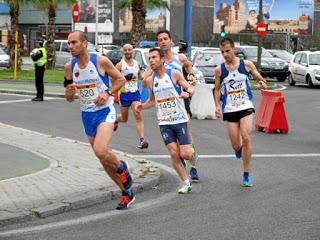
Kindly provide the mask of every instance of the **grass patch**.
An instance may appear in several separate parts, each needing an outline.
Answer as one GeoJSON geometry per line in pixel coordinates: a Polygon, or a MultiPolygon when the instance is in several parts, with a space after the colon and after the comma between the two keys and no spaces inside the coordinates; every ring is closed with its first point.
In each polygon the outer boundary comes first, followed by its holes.
{"type": "MultiPolygon", "coordinates": [[[[55,69],[53,70],[46,70],[44,74],[44,82],[51,83],[63,83],[64,79],[64,70],[61,70],[55,69]]],[[[17,72],[17,80],[20,81],[34,81],[35,79],[35,71],[33,70],[22,70],[17,72]]],[[[13,71],[5,69],[1,69],[0,72],[0,80],[13,80],[13,71]]]]}

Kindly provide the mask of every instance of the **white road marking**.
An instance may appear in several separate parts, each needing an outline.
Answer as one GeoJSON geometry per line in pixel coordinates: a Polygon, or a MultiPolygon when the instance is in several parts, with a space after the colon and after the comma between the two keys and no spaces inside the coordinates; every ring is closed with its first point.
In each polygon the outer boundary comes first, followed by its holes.
{"type": "MultiPolygon", "coordinates": [[[[272,158],[276,157],[280,158],[297,157],[301,157],[305,158],[312,157],[320,157],[320,153],[301,153],[303,154],[298,153],[296,154],[253,154],[252,157],[259,158],[272,158]]],[[[171,157],[168,155],[131,155],[136,158],[163,159],[167,159],[171,157]]],[[[231,154],[227,155],[199,155],[199,158],[235,158],[235,156],[234,154],[231,154]]]]}
{"type": "MultiPolygon", "coordinates": [[[[31,98],[27,99],[12,100],[0,101],[0,104],[14,103],[21,102],[31,102],[31,98]]],[[[59,99],[57,98],[51,97],[47,97],[43,99],[46,100],[59,99]]]]}
{"type": "MultiPolygon", "coordinates": [[[[171,192],[160,197],[156,199],[151,199],[147,201],[135,204],[130,209],[121,211],[117,210],[112,210],[107,212],[101,213],[80,217],[76,219],[71,219],[63,221],[50,223],[41,225],[11,230],[0,232],[0,237],[9,237],[30,234],[58,229],[73,226],[77,226],[86,224],[90,222],[93,222],[128,213],[129,212],[135,212],[141,210],[167,202],[174,198],[180,196],[175,192],[171,192]]],[[[156,163],[152,163],[155,165],[165,171],[177,177],[176,172],[171,168],[162,164],[156,163]]]]}

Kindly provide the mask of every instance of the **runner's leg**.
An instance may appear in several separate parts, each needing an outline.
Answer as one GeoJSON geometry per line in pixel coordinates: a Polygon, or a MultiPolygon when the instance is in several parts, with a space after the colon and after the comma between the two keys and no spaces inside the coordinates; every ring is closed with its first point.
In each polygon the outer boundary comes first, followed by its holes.
{"type": "Polygon", "coordinates": [[[251,114],[240,119],[240,130],[242,142],[242,152],[243,166],[244,172],[250,172],[251,168],[250,164],[251,160],[252,151],[251,140],[251,136],[253,120],[253,114],[251,114]]]}

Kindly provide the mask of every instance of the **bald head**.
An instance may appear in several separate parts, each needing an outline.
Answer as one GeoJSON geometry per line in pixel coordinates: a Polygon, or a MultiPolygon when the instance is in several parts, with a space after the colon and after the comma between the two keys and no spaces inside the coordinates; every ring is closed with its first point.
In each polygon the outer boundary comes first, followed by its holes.
{"type": "Polygon", "coordinates": [[[80,30],[76,30],[72,32],[68,35],[70,36],[72,34],[73,36],[77,36],[78,38],[81,42],[88,41],[87,35],[88,34],[80,30]]]}
{"type": "Polygon", "coordinates": [[[88,44],[87,35],[85,32],[77,30],[78,31],[71,32],[68,36],[68,45],[70,52],[74,57],[78,57],[84,54],[87,54],[87,46],[88,44]]]}
{"type": "Polygon", "coordinates": [[[133,46],[130,44],[126,44],[124,45],[123,46],[123,50],[124,56],[126,60],[131,60],[133,56],[133,46]]]}

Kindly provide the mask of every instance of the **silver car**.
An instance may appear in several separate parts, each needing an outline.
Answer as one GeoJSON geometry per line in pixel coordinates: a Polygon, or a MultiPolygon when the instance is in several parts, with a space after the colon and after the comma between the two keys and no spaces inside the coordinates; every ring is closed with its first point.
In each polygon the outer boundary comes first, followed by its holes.
{"type": "Polygon", "coordinates": [[[0,49],[0,67],[4,67],[9,68],[10,66],[10,58],[8,54],[1,48],[0,49]]]}

